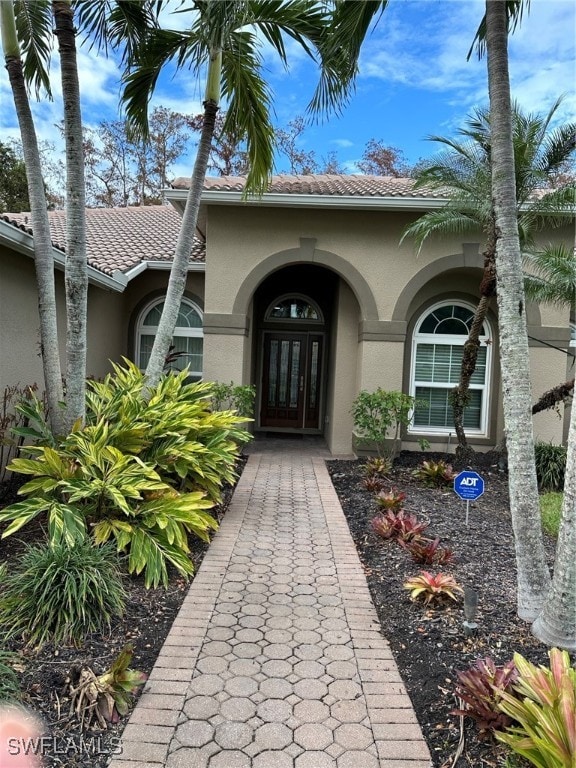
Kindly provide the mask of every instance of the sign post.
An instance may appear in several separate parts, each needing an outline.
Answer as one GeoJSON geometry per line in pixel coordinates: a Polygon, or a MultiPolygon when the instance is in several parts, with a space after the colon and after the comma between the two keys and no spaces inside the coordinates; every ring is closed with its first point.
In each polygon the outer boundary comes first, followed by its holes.
{"type": "Polygon", "coordinates": [[[466,501],[466,517],[465,522],[468,526],[469,518],[469,506],[470,500],[475,500],[481,496],[484,492],[484,480],[476,471],[461,471],[454,479],[454,491],[460,498],[466,501]]]}

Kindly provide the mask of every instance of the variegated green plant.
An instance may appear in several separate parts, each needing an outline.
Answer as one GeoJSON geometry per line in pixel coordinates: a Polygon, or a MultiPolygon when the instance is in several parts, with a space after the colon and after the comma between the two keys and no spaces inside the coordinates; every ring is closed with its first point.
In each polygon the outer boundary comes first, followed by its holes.
{"type": "Polygon", "coordinates": [[[9,536],[40,515],[46,516],[51,544],[62,542],[72,547],[90,532],[97,544],[113,539],[120,551],[127,552],[129,572],[144,573],[146,586],[168,583],[168,562],[186,576],[193,571],[187,539],[190,532],[206,540],[217,523],[207,511],[220,499],[223,482],[234,480],[240,444],[251,436],[238,424],[241,420],[234,411],[210,411],[210,383],[186,383],[186,372],[165,375],[152,391],[146,391],[143,374],[130,362],[118,367],[103,382],[89,381],[87,399],[87,424],[82,429],[79,425],[65,438],[50,446],[39,428],[39,444],[26,448],[32,458],[17,458],[9,468],[32,477],[18,492],[27,498],[0,511],[0,523],[9,523],[2,537],[9,536]]]}
{"type": "Polygon", "coordinates": [[[463,589],[458,584],[452,575],[443,573],[433,574],[422,569],[417,575],[410,578],[404,582],[404,588],[410,591],[411,599],[416,600],[422,598],[426,604],[435,601],[439,601],[446,597],[456,601],[458,599],[456,593],[463,593],[463,589]]]}
{"type": "Polygon", "coordinates": [[[518,653],[513,656],[519,675],[514,687],[514,694],[502,691],[498,708],[515,722],[503,732],[496,733],[497,738],[538,768],[573,768],[576,763],[576,670],[571,666],[568,652],[553,648],[549,650],[550,668],[534,665],[518,653]]]}

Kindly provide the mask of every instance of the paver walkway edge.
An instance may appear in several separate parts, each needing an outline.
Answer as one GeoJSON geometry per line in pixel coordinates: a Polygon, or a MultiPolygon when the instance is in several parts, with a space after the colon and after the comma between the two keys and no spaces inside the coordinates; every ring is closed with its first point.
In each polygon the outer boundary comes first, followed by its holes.
{"type": "Polygon", "coordinates": [[[108,768],[374,768],[429,768],[432,760],[388,644],[382,634],[359,558],[323,459],[303,454],[272,453],[250,455],[221,525],[195,577],[122,736],[122,753],[112,757],[108,768]]]}

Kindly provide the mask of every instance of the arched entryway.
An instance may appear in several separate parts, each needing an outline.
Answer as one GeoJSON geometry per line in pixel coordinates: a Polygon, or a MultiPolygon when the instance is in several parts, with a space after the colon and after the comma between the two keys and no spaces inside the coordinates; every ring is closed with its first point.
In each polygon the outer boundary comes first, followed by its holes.
{"type": "Polygon", "coordinates": [[[257,363],[256,378],[259,397],[256,429],[264,431],[322,434],[326,409],[331,333],[339,277],[326,268],[306,264],[289,266],[272,273],[257,289],[254,299],[254,316],[257,327],[255,357],[257,363]]]}

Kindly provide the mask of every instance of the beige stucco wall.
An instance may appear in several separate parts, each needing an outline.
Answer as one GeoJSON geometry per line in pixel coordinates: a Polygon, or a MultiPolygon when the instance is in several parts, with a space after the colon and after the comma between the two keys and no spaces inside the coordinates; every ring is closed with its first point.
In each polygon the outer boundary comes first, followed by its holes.
{"type": "MultiPolygon", "coordinates": [[[[317,263],[340,274],[343,280],[332,330],[330,381],[327,397],[325,435],[331,448],[345,453],[351,445],[348,413],[355,394],[362,388],[408,389],[410,349],[408,341],[416,318],[433,302],[454,297],[474,303],[482,274],[481,235],[430,240],[418,255],[410,242],[398,245],[404,227],[420,214],[308,209],[243,206],[209,206],[207,214],[207,250],[205,312],[220,328],[206,340],[210,374],[216,376],[218,370],[240,372],[239,354],[251,354],[252,381],[259,381],[254,366],[255,349],[231,339],[224,341],[228,333],[245,334],[253,321],[249,304],[256,288],[274,271],[292,264],[317,263]],[[352,312],[352,294],[357,305],[352,312]],[[345,371],[345,383],[341,381],[341,371],[345,371]],[[349,372],[355,364],[354,376],[349,372]]],[[[559,330],[567,327],[567,312],[549,307],[528,309],[529,332],[540,339],[557,341],[559,330]]],[[[484,449],[501,439],[503,430],[502,405],[498,382],[498,359],[494,353],[488,439],[476,441],[484,449]]],[[[560,380],[545,347],[532,344],[531,357],[534,391],[553,386],[560,380]]],[[[547,439],[562,440],[562,424],[545,415],[535,421],[535,429],[547,439]]],[[[497,309],[495,301],[490,317],[495,347],[497,351],[497,309]]],[[[556,233],[552,239],[570,241],[570,227],[556,233]]],[[[445,436],[435,442],[446,444],[445,436]]]]}
{"type": "Polygon", "coordinates": [[[333,454],[351,454],[350,436],[353,428],[353,419],[349,408],[341,405],[351,403],[358,391],[359,352],[358,331],[359,306],[349,286],[341,280],[338,287],[337,310],[332,335],[327,400],[325,412],[325,436],[333,454]]]}
{"type": "MultiPolygon", "coordinates": [[[[0,252],[0,387],[17,384],[26,385],[33,383],[43,386],[42,362],[39,353],[39,324],[35,270],[32,258],[3,248],[0,252]]],[[[109,359],[118,360],[124,352],[123,298],[120,294],[90,285],[88,299],[87,373],[100,378],[110,370],[109,359]]],[[[63,273],[56,271],[56,282],[61,360],[65,359],[65,301],[63,273]]]]}

